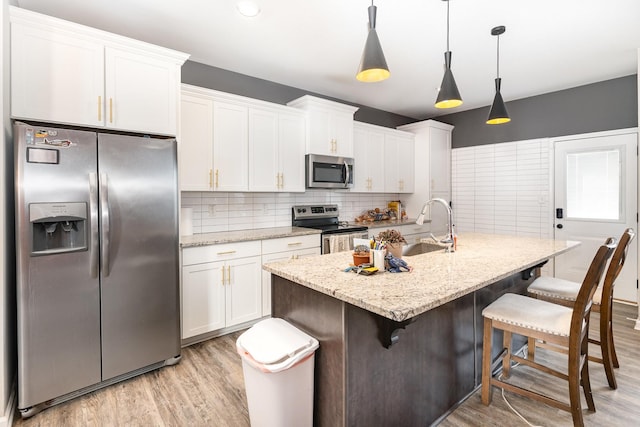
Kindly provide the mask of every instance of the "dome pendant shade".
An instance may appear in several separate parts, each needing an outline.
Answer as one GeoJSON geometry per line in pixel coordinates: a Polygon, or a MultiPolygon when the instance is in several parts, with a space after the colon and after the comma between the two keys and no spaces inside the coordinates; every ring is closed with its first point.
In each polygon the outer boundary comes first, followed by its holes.
{"type": "Polygon", "coordinates": [[[436,108],[453,108],[462,105],[463,102],[453,75],[451,69],[451,52],[447,51],[445,54],[445,73],[440,88],[435,105],[436,108]]]}
{"type": "Polygon", "coordinates": [[[365,82],[377,82],[388,78],[390,74],[375,27],[376,15],[376,7],[372,5],[368,7],[369,17],[369,30],[362,56],[356,79],[365,82]]]}
{"type": "Polygon", "coordinates": [[[488,124],[503,124],[511,121],[507,111],[506,106],[501,95],[500,90],[501,81],[500,77],[495,79],[496,92],[493,103],[490,110],[488,118],[486,122],[488,124]]]}

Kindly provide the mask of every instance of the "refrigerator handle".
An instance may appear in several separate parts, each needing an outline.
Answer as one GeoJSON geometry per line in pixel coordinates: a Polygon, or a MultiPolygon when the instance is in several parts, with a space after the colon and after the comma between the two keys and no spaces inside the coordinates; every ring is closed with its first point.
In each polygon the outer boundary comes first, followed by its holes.
{"type": "Polygon", "coordinates": [[[98,277],[99,245],[98,203],[98,197],[97,178],[96,173],[89,173],[89,202],[90,224],[90,271],[91,277],[96,278],[98,277]]]}
{"type": "Polygon", "coordinates": [[[106,173],[102,173],[100,176],[100,199],[101,227],[102,232],[101,239],[101,245],[100,249],[101,257],[101,270],[104,278],[109,275],[110,265],[109,267],[110,225],[109,203],[108,192],[108,178],[106,173]]]}

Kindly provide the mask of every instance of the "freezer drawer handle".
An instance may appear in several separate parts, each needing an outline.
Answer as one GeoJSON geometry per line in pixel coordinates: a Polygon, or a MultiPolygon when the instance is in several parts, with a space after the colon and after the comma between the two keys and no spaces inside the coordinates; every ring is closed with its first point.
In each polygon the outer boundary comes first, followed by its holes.
{"type": "Polygon", "coordinates": [[[110,229],[109,199],[108,196],[108,178],[106,173],[100,174],[100,206],[102,230],[101,249],[101,260],[103,276],[106,277],[109,275],[109,267],[110,229]]]}
{"type": "Polygon", "coordinates": [[[89,173],[89,193],[90,197],[89,201],[90,217],[90,271],[91,277],[95,278],[98,277],[99,245],[98,207],[97,177],[95,173],[89,173]]]}

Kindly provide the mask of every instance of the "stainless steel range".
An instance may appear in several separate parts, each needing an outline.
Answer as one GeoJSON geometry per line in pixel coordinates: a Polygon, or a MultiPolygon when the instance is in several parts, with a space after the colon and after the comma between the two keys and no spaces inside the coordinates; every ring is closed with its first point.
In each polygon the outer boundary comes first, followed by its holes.
{"type": "Polygon", "coordinates": [[[294,226],[318,229],[322,230],[321,239],[322,244],[321,248],[322,254],[326,254],[334,252],[345,251],[353,249],[353,238],[359,238],[368,239],[368,227],[364,226],[352,226],[345,222],[338,221],[339,212],[337,204],[329,204],[321,205],[300,205],[292,207],[292,225],[294,226]]]}

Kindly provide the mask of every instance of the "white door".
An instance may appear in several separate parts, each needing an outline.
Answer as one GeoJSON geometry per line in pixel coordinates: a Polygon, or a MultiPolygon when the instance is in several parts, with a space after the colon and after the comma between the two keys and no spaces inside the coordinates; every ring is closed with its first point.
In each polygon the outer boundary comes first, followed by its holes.
{"type": "Polygon", "coordinates": [[[223,281],[223,262],[215,262],[194,265],[184,266],[182,270],[182,339],[202,334],[225,327],[225,287],[223,281]]]}
{"type": "Polygon", "coordinates": [[[176,135],[177,127],[177,113],[179,74],[179,68],[173,63],[134,52],[108,46],[105,50],[105,112],[106,126],[121,129],[146,132],[157,134],[176,135]]]}
{"type": "Polygon", "coordinates": [[[178,140],[179,148],[179,158],[180,190],[185,191],[211,191],[213,186],[213,102],[210,98],[183,92],[181,99],[180,136],[178,140]]]}
{"type": "MultiPolygon", "coordinates": [[[[598,246],[608,237],[619,238],[628,226],[637,231],[637,132],[623,132],[597,133],[592,137],[583,137],[571,139],[561,139],[554,141],[555,155],[555,239],[582,241],[581,246],[555,258],[555,276],[581,283],[598,246]]],[[[633,240],[624,268],[616,283],[614,298],[637,302],[637,239],[633,240]]]]}
{"type": "Polygon", "coordinates": [[[275,191],[279,188],[280,178],[280,171],[278,167],[278,113],[271,111],[251,108],[249,112],[249,191],[275,191]]]}
{"type": "Polygon", "coordinates": [[[228,327],[260,318],[262,314],[261,256],[254,256],[245,258],[226,261],[225,285],[226,299],[226,326],[228,327]]]}
{"type": "Polygon", "coordinates": [[[280,191],[295,192],[305,192],[305,181],[304,146],[303,142],[305,137],[305,119],[303,115],[284,114],[280,113],[278,126],[279,132],[279,141],[280,191]]]}
{"type": "Polygon", "coordinates": [[[248,108],[242,105],[214,101],[213,160],[214,167],[213,178],[213,186],[215,191],[248,191],[248,108]]]}

